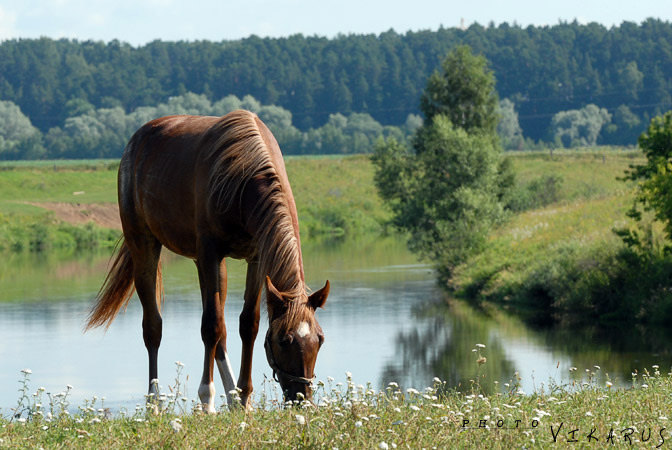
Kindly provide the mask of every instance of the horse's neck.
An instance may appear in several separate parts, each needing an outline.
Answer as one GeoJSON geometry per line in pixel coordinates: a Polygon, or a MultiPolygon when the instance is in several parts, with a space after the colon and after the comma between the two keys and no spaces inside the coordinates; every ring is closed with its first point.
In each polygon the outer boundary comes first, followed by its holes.
{"type": "Polygon", "coordinates": [[[266,146],[268,153],[276,172],[278,181],[284,193],[287,205],[287,212],[292,224],[292,228],[296,241],[296,250],[298,257],[298,263],[299,269],[298,277],[302,284],[305,285],[305,277],[303,271],[303,265],[299,229],[298,215],[292,191],[286,171],[284,161],[278,144],[275,138],[271,132],[259,118],[255,116],[255,120],[261,136],[266,146]]]}
{"type": "Polygon", "coordinates": [[[259,275],[263,280],[267,275],[279,291],[295,297],[305,293],[305,281],[300,244],[298,240],[298,233],[294,229],[294,224],[289,217],[283,217],[279,219],[270,217],[260,220],[256,225],[257,229],[253,233],[257,242],[257,256],[259,263],[259,275]]]}

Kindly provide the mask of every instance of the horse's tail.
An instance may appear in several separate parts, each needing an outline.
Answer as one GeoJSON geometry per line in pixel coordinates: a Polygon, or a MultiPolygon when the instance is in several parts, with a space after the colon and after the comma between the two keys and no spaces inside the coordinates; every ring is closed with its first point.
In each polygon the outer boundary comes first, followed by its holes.
{"type": "MultiPolygon", "coordinates": [[[[126,307],[131,297],[135,290],[133,283],[133,263],[129,249],[122,237],[118,245],[118,251],[102,287],[97,296],[97,301],[89,315],[86,326],[86,330],[96,327],[101,326],[109,327],[121,309],[126,307]]],[[[157,272],[157,291],[159,294],[156,302],[160,305],[162,297],[162,281],[160,263],[157,272]]]]}

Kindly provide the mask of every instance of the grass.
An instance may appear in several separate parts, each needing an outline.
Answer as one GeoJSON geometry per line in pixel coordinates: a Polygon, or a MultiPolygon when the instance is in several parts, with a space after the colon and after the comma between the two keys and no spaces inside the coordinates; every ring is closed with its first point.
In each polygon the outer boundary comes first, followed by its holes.
{"type": "MultiPolygon", "coordinates": [[[[672,394],[672,373],[662,374],[657,365],[633,375],[632,387],[615,389],[609,382],[599,386],[595,380],[599,367],[595,366],[582,372],[572,367],[573,381],[563,385],[552,384],[547,390],[526,395],[520,392],[514,380],[495,394],[483,395],[479,387],[488,380],[480,376],[465,393],[447,389],[445,382],[435,378],[433,385],[420,391],[410,388],[402,390],[396,383],[390,383],[385,390],[375,391],[370,386],[354,385],[349,377],[342,383],[318,382],[314,397],[317,407],[304,402],[288,406],[262,400],[253,411],[220,409],[218,415],[204,415],[197,404],[181,397],[178,372],[175,388],[157,404],[151,401],[133,411],[112,415],[104,406],[104,399],[92,398],[74,412],[68,412],[69,385],[62,393],[48,395],[39,387],[33,394],[29,386],[29,371],[25,370],[20,390],[22,396],[12,414],[0,420],[0,447],[20,448],[125,448],[129,447],[166,448],[220,447],[229,448],[449,448],[545,448],[554,444],[652,446],[669,442],[669,399],[672,394]]],[[[487,349],[477,345],[473,365],[487,365],[487,349]]]]}

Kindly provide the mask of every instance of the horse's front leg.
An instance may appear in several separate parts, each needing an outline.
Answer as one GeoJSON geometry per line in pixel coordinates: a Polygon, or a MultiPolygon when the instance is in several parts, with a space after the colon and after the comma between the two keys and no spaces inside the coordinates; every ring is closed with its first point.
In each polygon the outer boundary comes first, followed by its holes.
{"type": "MultiPolygon", "coordinates": [[[[233,405],[233,397],[232,392],[236,389],[235,376],[233,372],[227,350],[226,341],[226,332],[217,345],[215,355],[215,361],[221,377],[224,386],[228,407],[233,405]]],[[[223,259],[220,264],[220,303],[223,311],[226,298],[227,286],[227,273],[225,260],[223,259]]],[[[225,322],[223,325],[225,330],[225,322]]]]}
{"type": "Polygon", "coordinates": [[[213,381],[213,372],[215,356],[220,341],[226,343],[226,331],[223,312],[226,292],[226,280],[222,281],[220,274],[220,266],[221,258],[219,258],[209,250],[209,246],[203,245],[204,251],[199,253],[199,257],[196,262],[198,271],[202,297],[203,309],[201,328],[201,335],[204,345],[204,363],[203,372],[198,392],[204,410],[209,413],[215,413],[215,389],[213,381]]]}
{"type": "Polygon", "coordinates": [[[258,261],[250,261],[248,265],[246,279],[246,287],[244,297],[244,306],[240,316],[239,327],[239,331],[242,343],[241,362],[241,366],[238,381],[238,387],[241,392],[241,402],[247,409],[251,407],[250,397],[253,390],[252,379],[251,375],[253,351],[254,343],[258,332],[260,315],[260,301],[262,282],[258,273],[258,261]]]}

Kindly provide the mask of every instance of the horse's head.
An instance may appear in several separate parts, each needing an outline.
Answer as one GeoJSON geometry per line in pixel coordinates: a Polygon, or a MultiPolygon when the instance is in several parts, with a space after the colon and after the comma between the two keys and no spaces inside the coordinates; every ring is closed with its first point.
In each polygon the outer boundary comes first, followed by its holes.
{"type": "Polygon", "coordinates": [[[328,280],[323,288],[309,296],[305,295],[300,298],[287,298],[274,287],[270,280],[267,276],[266,283],[267,297],[270,322],[264,345],[268,362],[272,369],[274,376],[281,385],[286,400],[296,400],[299,393],[306,399],[310,400],[312,393],[310,384],[314,376],[314,370],[317,354],[324,340],[323,332],[315,317],[315,310],[319,307],[323,307],[329,292],[328,280]]]}

